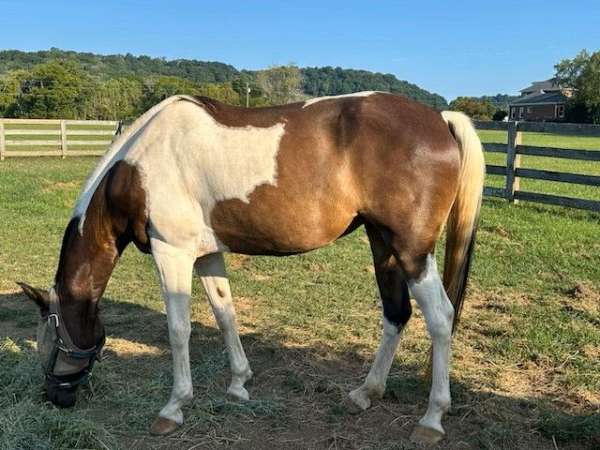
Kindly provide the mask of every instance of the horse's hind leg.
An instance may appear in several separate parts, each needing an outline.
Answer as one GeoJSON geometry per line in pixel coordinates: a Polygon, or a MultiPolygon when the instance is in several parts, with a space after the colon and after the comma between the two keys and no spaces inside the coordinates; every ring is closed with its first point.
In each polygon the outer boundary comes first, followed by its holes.
{"type": "Polygon", "coordinates": [[[441,420],[444,413],[449,410],[451,401],[449,385],[449,365],[451,334],[454,312],[453,307],[447,296],[436,267],[435,257],[430,253],[426,260],[424,269],[420,274],[409,281],[410,290],[423,313],[433,345],[433,358],[432,383],[427,412],[420,420],[411,437],[413,441],[432,444],[438,441],[443,437],[444,431],[441,424],[441,420]]]}
{"type": "Polygon", "coordinates": [[[249,400],[249,395],[243,384],[251,378],[252,373],[238,334],[234,308],[229,283],[226,274],[223,256],[221,253],[215,253],[196,260],[195,267],[207,294],[218,325],[223,334],[229,357],[232,376],[232,380],[227,393],[241,400],[249,400]]]}
{"type": "Polygon", "coordinates": [[[400,338],[401,331],[411,316],[411,307],[407,285],[402,272],[394,255],[388,237],[385,233],[368,224],[366,226],[373,256],[376,276],[383,308],[383,332],[380,346],[371,369],[362,386],[353,391],[349,395],[351,400],[362,409],[367,409],[371,404],[371,400],[383,396],[386,382],[400,338]]]}

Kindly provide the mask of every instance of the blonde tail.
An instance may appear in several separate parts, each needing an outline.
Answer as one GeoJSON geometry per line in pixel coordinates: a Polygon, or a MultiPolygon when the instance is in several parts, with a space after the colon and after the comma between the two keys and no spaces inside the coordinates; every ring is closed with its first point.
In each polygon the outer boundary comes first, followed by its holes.
{"type": "Polygon", "coordinates": [[[447,224],[447,230],[443,280],[447,294],[454,307],[455,313],[452,331],[454,332],[459,321],[468,278],[471,259],[473,253],[481,203],[485,171],[485,164],[481,142],[470,119],[462,113],[450,111],[443,111],[442,116],[447,123],[451,132],[458,143],[462,154],[462,164],[459,179],[459,186],[456,198],[451,210],[447,224]]]}

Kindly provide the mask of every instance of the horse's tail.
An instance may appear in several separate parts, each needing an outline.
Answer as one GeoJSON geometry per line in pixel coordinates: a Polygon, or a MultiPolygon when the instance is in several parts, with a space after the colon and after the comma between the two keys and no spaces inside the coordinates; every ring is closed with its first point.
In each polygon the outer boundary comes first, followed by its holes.
{"type": "Polygon", "coordinates": [[[463,303],[479,218],[485,172],[485,165],[481,142],[470,119],[462,113],[449,111],[443,111],[442,116],[447,123],[460,148],[462,159],[458,191],[448,219],[445,254],[443,280],[444,286],[455,311],[452,331],[454,332],[459,321],[463,303]]]}

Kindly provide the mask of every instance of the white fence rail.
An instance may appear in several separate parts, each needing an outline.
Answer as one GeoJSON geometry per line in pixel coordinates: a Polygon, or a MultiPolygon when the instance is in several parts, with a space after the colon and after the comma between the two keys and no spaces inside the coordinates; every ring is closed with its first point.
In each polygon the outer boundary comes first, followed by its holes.
{"type": "Polygon", "coordinates": [[[21,119],[0,119],[0,160],[10,157],[55,156],[65,158],[69,156],[98,156],[103,155],[121,129],[121,123],[116,121],[73,120],[21,119]]]}

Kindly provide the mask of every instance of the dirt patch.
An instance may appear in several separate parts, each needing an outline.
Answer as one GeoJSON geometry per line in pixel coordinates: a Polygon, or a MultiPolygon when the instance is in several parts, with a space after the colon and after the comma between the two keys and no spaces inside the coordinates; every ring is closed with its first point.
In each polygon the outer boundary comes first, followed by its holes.
{"type": "Polygon", "coordinates": [[[165,353],[157,347],[138,342],[133,342],[125,339],[117,338],[112,338],[108,337],[106,341],[106,349],[114,353],[119,357],[123,357],[128,358],[138,356],[157,356],[165,353]]]}
{"type": "Polygon", "coordinates": [[[79,182],[72,181],[68,182],[53,182],[45,180],[43,182],[42,192],[47,193],[61,191],[71,191],[76,190],[80,186],[79,182]]]}
{"type": "Polygon", "coordinates": [[[565,291],[567,298],[564,302],[568,303],[574,307],[579,308],[591,313],[600,313],[600,290],[588,282],[579,282],[565,291]]]}
{"type": "Polygon", "coordinates": [[[251,257],[246,255],[234,254],[228,254],[226,260],[226,265],[229,269],[233,270],[237,270],[245,267],[251,263],[251,257]]]}
{"type": "Polygon", "coordinates": [[[582,353],[587,357],[592,358],[598,360],[600,360],[600,347],[599,347],[595,345],[587,344],[582,347],[582,353]]]}
{"type": "Polygon", "coordinates": [[[263,273],[255,272],[257,273],[253,273],[249,276],[253,279],[257,281],[266,281],[271,279],[272,277],[263,273]]]}

